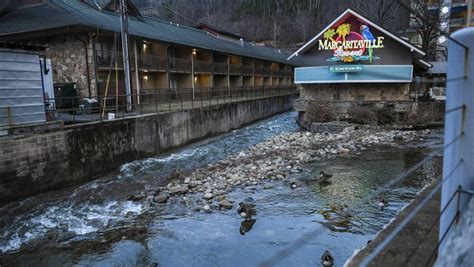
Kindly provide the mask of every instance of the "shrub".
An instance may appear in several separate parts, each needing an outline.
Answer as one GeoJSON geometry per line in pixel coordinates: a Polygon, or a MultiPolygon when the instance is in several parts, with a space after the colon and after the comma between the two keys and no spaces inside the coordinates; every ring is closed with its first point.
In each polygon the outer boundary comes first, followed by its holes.
{"type": "Polygon", "coordinates": [[[354,106],[356,107],[349,108],[347,111],[347,121],[352,123],[365,124],[377,124],[377,120],[378,120],[376,113],[375,113],[367,107],[359,106],[354,106]]]}
{"type": "Polygon", "coordinates": [[[309,123],[318,122],[325,122],[334,121],[336,118],[334,110],[331,109],[328,105],[320,104],[314,104],[310,106],[309,106],[305,113],[304,118],[305,121],[309,123]]]}

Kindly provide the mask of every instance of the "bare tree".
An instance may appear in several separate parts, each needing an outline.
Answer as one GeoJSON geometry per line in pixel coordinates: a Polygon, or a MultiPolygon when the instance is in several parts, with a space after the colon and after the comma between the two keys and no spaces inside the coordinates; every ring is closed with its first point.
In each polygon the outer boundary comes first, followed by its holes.
{"type": "Polygon", "coordinates": [[[412,6],[413,13],[411,17],[411,29],[417,34],[413,37],[418,40],[423,51],[427,52],[426,59],[429,60],[436,60],[437,51],[442,50],[440,46],[437,41],[441,34],[439,27],[439,12],[429,12],[429,6],[433,10],[439,10],[442,2],[441,0],[437,0],[431,1],[429,5],[428,5],[427,1],[421,0],[412,0],[412,6]]]}

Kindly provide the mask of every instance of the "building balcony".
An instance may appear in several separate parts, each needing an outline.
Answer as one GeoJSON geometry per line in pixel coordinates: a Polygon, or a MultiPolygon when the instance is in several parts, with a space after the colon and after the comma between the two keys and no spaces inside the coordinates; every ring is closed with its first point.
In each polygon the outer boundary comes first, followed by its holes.
{"type": "Polygon", "coordinates": [[[115,66],[115,62],[117,62],[117,66],[121,69],[123,68],[123,58],[122,53],[120,53],[109,51],[97,50],[96,53],[96,63],[98,68],[114,68],[115,66]]]}
{"type": "Polygon", "coordinates": [[[191,60],[182,59],[176,58],[169,58],[169,62],[168,60],[169,65],[169,69],[171,72],[175,72],[190,73],[192,69],[192,67],[191,60]]]}
{"type": "MultiPolygon", "coordinates": [[[[163,71],[167,71],[167,67],[166,66],[167,62],[166,58],[152,55],[138,55],[138,61],[137,59],[138,67],[139,69],[150,70],[163,71]]],[[[131,63],[133,70],[135,66],[135,64],[134,66],[135,56],[131,56],[131,63]]]]}
{"type": "Polygon", "coordinates": [[[280,69],[276,70],[272,70],[272,74],[273,76],[284,77],[285,75],[285,70],[281,70],[280,69]]]}
{"type": "Polygon", "coordinates": [[[230,64],[229,67],[229,73],[233,75],[241,75],[242,73],[242,65],[238,64],[230,64]]]}
{"type": "Polygon", "coordinates": [[[195,73],[204,73],[206,74],[213,73],[213,63],[209,61],[194,61],[193,64],[195,73]]]}
{"type": "Polygon", "coordinates": [[[264,68],[263,71],[263,75],[266,76],[271,76],[272,74],[272,69],[268,68],[264,68]]]}
{"type": "Polygon", "coordinates": [[[225,76],[228,72],[228,65],[225,63],[218,62],[214,63],[214,74],[225,74],[225,76]]]}
{"type": "Polygon", "coordinates": [[[261,75],[259,76],[263,75],[263,67],[255,67],[254,70],[255,75],[261,75]]]}
{"type": "Polygon", "coordinates": [[[253,75],[253,66],[243,65],[242,68],[242,74],[245,75],[253,75]]]}
{"type": "Polygon", "coordinates": [[[287,68],[286,71],[286,75],[289,76],[293,76],[293,72],[294,72],[292,68],[287,68]]]}

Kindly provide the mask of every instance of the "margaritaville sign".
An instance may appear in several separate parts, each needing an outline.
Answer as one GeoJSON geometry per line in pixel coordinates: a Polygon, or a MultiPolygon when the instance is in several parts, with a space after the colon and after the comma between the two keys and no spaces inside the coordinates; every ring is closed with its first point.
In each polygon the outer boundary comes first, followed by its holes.
{"type": "Polygon", "coordinates": [[[344,62],[365,61],[374,62],[372,61],[380,58],[375,56],[373,52],[374,49],[379,49],[384,48],[383,41],[385,37],[374,37],[367,25],[360,25],[360,33],[358,32],[352,31],[352,25],[348,23],[342,23],[337,28],[333,28],[326,31],[323,36],[324,40],[319,40],[318,50],[333,50],[334,52],[333,57],[329,58],[328,61],[340,61],[344,62]],[[363,53],[367,50],[367,54],[363,53]]]}

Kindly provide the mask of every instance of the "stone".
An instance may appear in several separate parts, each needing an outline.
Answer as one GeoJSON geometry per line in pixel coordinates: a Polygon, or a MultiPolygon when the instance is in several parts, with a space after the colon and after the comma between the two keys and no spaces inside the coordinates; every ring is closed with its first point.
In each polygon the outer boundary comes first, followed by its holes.
{"type": "Polygon", "coordinates": [[[269,189],[273,188],[273,185],[269,184],[266,184],[262,187],[265,189],[269,189]]]}
{"type": "Polygon", "coordinates": [[[198,180],[202,180],[207,178],[207,175],[206,175],[202,173],[198,173],[195,175],[195,179],[198,180]]]}
{"type": "Polygon", "coordinates": [[[209,200],[213,198],[214,196],[212,193],[208,192],[204,194],[204,199],[205,199],[209,200]]]}
{"type": "Polygon", "coordinates": [[[167,194],[160,194],[156,196],[153,198],[153,202],[154,201],[158,203],[165,203],[168,199],[169,198],[167,194]]]}
{"type": "Polygon", "coordinates": [[[203,206],[202,209],[203,211],[208,213],[211,212],[211,207],[207,204],[203,206]]]}
{"type": "Polygon", "coordinates": [[[172,187],[169,192],[170,192],[171,195],[182,194],[183,194],[187,193],[189,189],[187,187],[177,186],[176,187],[172,187]]]}
{"type": "Polygon", "coordinates": [[[135,201],[139,201],[145,198],[146,196],[144,192],[141,192],[141,193],[129,196],[128,199],[128,200],[135,201]]]}
{"type": "Polygon", "coordinates": [[[347,154],[351,151],[350,150],[346,148],[341,148],[339,151],[340,153],[347,154]]]}
{"type": "Polygon", "coordinates": [[[226,209],[231,209],[233,205],[231,204],[233,203],[231,203],[225,199],[221,200],[219,203],[219,207],[226,209]]]}

